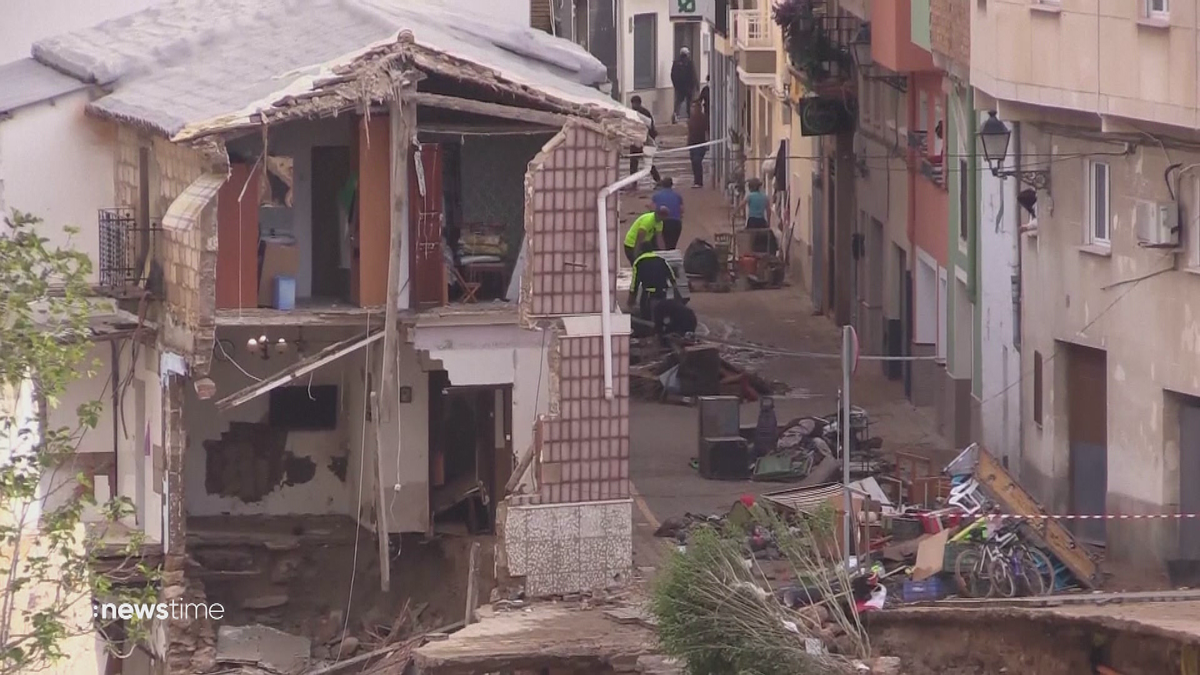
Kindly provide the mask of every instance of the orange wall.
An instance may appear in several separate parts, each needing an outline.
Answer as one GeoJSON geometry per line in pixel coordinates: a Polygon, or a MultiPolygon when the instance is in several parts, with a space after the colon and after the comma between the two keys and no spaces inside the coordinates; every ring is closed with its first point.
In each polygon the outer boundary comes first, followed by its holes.
{"type": "MultiPolygon", "coordinates": [[[[943,187],[936,185],[920,173],[922,154],[933,155],[936,147],[934,130],[937,120],[936,112],[937,104],[941,102],[944,136],[948,128],[945,95],[942,90],[942,75],[920,75],[910,78],[910,88],[908,93],[909,113],[909,130],[920,129],[919,107],[921,98],[921,92],[925,92],[928,153],[920,153],[917,149],[910,150],[910,202],[912,206],[913,240],[918,246],[936,259],[940,265],[946,266],[948,259],[948,193],[943,187]]],[[[957,164],[951,157],[946,163],[944,170],[957,164]]],[[[943,156],[950,153],[943,140],[943,156]]]]}
{"type": "Polygon", "coordinates": [[[364,307],[386,304],[391,224],[390,191],[390,123],[387,115],[372,115],[369,121],[360,121],[358,154],[359,192],[358,259],[354,271],[356,283],[353,287],[357,304],[364,307]]]}
{"type": "Polygon", "coordinates": [[[902,73],[934,70],[934,66],[931,54],[911,41],[911,0],[872,0],[871,19],[871,31],[872,55],[875,62],[893,71],[902,73]]]}

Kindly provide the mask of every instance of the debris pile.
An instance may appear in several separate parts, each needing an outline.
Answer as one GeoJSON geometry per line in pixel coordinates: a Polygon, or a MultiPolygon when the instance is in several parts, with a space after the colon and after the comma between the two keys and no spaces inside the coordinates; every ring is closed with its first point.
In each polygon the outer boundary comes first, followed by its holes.
{"type": "MultiPolygon", "coordinates": [[[[934,474],[927,459],[897,451],[887,471],[860,478],[848,485],[850,538],[847,543],[840,527],[836,528],[828,544],[831,550],[848,552],[850,578],[868,579],[869,597],[857,593],[856,598],[870,601],[859,610],[880,609],[888,605],[939,601],[948,597],[1000,600],[1022,596],[1043,596],[1076,588],[1095,589],[1099,579],[1094,556],[1054,519],[1047,518],[1038,503],[981,447],[972,445],[941,471],[934,474]]],[[[786,548],[779,544],[777,531],[758,527],[749,514],[759,508],[788,523],[830,511],[839,525],[846,514],[847,489],[837,482],[772,491],[756,499],[746,496],[722,516],[687,515],[666,521],[655,535],[675,539],[683,551],[690,547],[696,532],[714,528],[744,532],[740,545],[745,557],[760,566],[789,558],[786,548]]]]}
{"type": "Polygon", "coordinates": [[[743,400],[754,401],[761,397],[786,392],[788,388],[785,384],[769,382],[751,370],[726,358],[721,347],[692,338],[669,338],[665,347],[658,336],[631,338],[630,393],[643,400],[693,405],[699,397],[724,395],[735,396],[743,400]]]}

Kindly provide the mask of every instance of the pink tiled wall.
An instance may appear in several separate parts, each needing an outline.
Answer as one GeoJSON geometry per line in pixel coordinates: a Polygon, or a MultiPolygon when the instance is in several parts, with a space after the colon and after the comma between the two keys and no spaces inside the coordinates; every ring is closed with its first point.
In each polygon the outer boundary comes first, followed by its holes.
{"type": "MultiPolygon", "coordinates": [[[[525,313],[532,318],[599,314],[602,306],[598,282],[596,197],[600,189],[616,180],[619,159],[617,146],[597,132],[570,126],[532,164],[526,181],[531,190],[526,222],[529,262],[525,313]]],[[[629,335],[612,336],[614,397],[610,400],[604,397],[603,337],[559,335],[557,361],[552,360],[557,387],[557,416],[539,422],[540,460],[536,466],[539,492],[514,498],[516,503],[568,503],[629,498],[628,365],[629,335]]],[[[617,235],[615,200],[610,201],[609,237],[610,283],[615,294],[615,262],[617,235]]]]}
{"type": "MultiPolygon", "coordinates": [[[[542,153],[532,161],[526,183],[532,190],[526,218],[526,231],[529,238],[528,261],[531,279],[528,315],[539,317],[590,314],[599,313],[601,306],[598,273],[598,250],[596,197],[603,187],[616,181],[619,157],[616,144],[597,132],[569,125],[551,149],[542,153]]],[[[615,291],[617,227],[616,198],[609,201],[608,249],[611,290],[615,291]]]]}

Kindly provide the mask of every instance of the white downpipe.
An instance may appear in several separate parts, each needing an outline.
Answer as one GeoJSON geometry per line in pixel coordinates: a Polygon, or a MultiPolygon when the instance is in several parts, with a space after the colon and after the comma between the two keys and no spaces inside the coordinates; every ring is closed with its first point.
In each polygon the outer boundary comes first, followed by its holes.
{"type": "Polygon", "coordinates": [[[602,300],[601,320],[604,364],[604,397],[610,401],[614,396],[612,353],[611,294],[608,279],[610,270],[607,255],[610,243],[607,238],[607,198],[615,192],[648,176],[653,165],[654,148],[648,146],[643,149],[644,168],[601,189],[597,197],[599,278],[602,300]]]}

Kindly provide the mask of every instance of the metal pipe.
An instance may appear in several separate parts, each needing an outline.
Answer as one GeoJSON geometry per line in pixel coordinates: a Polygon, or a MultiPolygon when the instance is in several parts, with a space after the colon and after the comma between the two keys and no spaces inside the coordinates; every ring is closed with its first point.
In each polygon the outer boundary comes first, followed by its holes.
{"type": "Polygon", "coordinates": [[[644,168],[601,189],[597,197],[598,252],[599,266],[599,281],[602,303],[601,319],[604,363],[604,397],[610,400],[614,397],[612,351],[612,330],[611,321],[612,303],[609,282],[609,262],[607,256],[610,249],[610,243],[607,238],[607,198],[615,192],[648,176],[653,166],[654,149],[648,146],[643,149],[643,158],[646,164],[644,168]]]}
{"type": "Polygon", "coordinates": [[[844,508],[843,529],[846,565],[849,569],[850,555],[852,499],[850,488],[851,407],[850,402],[850,379],[853,360],[851,326],[843,326],[842,355],[842,421],[838,428],[843,468],[844,508]]]}

